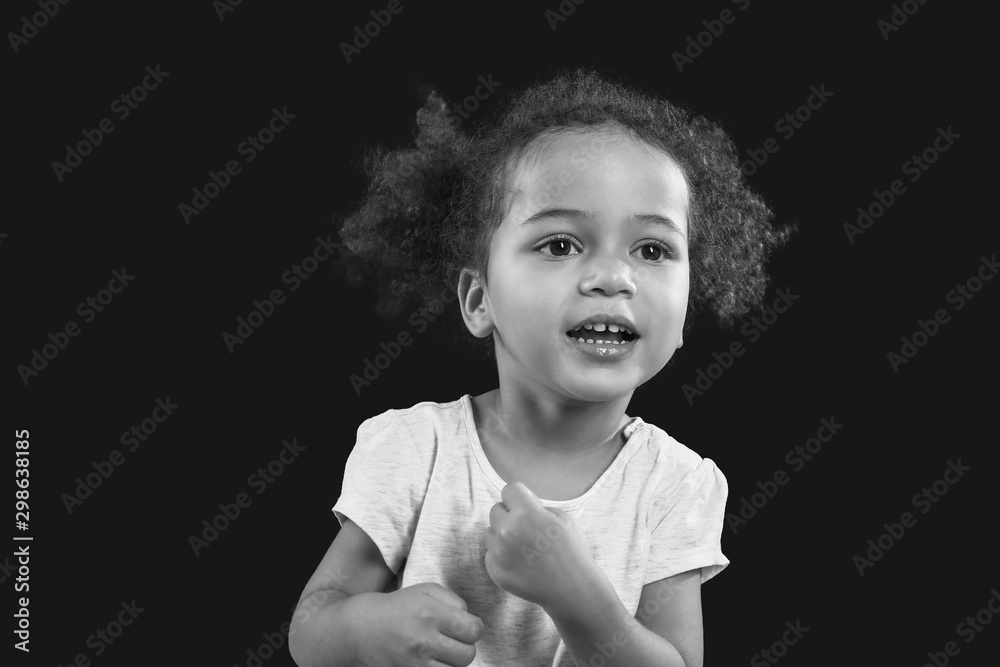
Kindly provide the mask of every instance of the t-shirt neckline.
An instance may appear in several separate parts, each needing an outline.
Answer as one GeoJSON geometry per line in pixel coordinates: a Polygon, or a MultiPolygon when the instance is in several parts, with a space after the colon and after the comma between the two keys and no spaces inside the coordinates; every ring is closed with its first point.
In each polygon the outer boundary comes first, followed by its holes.
{"type": "MultiPolygon", "coordinates": [[[[547,506],[566,511],[577,509],[587,504],[599,491],[604,482],[615,474],[650,437],[650,429],[640,417],[630,417],[623,430],[622,435],[626,441],[613,461],[599,478],[586,492],[574,499],[561,500],[538,499],[547,506]]],[[[472,450],[484,474],[500,492],[507,484],[490,463],[483,448],[476,428],[471,395],[466,393],[461,398],[467,433],[472,450]]]]}

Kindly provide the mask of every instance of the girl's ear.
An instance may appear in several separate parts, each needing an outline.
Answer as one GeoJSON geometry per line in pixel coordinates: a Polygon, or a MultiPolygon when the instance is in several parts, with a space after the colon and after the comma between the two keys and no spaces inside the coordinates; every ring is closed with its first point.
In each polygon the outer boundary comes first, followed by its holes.
{"type": "Polygon", "coordinates": [[[470,332],[478,338],[483,338],[491,334],[494,328],[485,290],[476,272],[469,269],[463,269],[460,275],[458,285],[458,298],[463,319],[470,332]]]}

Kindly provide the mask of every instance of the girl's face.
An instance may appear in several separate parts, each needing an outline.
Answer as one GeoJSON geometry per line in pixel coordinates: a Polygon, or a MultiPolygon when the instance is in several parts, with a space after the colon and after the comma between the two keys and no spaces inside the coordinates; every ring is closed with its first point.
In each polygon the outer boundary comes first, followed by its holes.
{"type": "Polygon", "coordinates": [[[528,391],[552,393],[578,402],[607,401],[626,396],[661,370],[680,345],[689,291],[688,243],[688,188],[681,169],[669,155],[630,137],[605,130],[553,137],[537,156],[522,161],[513,177],[512,206],[492,239],[487,289],[483,293],[483,311],[493,329],[500,377],[519,384],[528,391]]]}

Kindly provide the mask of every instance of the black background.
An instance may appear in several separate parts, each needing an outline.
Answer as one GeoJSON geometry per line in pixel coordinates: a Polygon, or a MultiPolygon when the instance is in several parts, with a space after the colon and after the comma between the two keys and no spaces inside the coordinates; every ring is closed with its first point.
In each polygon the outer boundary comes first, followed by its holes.
{"type": "MultiPolygon", "coordinates": [[[[327,262],[294,293],[280,280],[357,201],[366,183],[355,164],[364,145],[410,142],[417,110],[430,86],[454,103],[472,94],[482,74],[502,84],[465,122],[468,128],[490,117],[505,96],[561,66],[591,65],[632,85],[685,101],[726,125],[743,154],[775,136],[781,148],[748,179],[772,204],[779,222],[797,221],[802,234],[773,263],[774,284],[801,297],[758,341],[706,325],[697,327],[666,371],[636,392],[630,409],[716,462],[730,480],[730,511],[781,468],[792,478],[747,524],[722,536],[731,567],[703,588],[707,665],[746,664],[797,619],[810,629],[781,664],[922,664],[948,641],[959,642],[955,665],[988,665],[1000,645],[1000,620],[965,643],[955,625],[983,608],[997,585],[995,449],[996,280],[957,312],[945,296],[996,252],[994,104],[996,6],[927,2],[885,39],[876,22],[894,12],[889,3],[728,3],[583,3],[553,30],[545,14],[557,1],[531,5],[402,2],[404,9],[348,64],[339,46],[386,3],[244,2],[220,18],[212,4],[69,3],[17,51],[5,44],[6,176],[0,259],[4,288],[4,447],[13,459],[15,428],[31,430],[31,657],[12,649],[18,664],[68,664],[81,652],[96,664],[245,664],[267,633],[278,631],[338,528],[331,511],[357,427],[366,417],[426,400],[448,401],[495,387],[495,368],[455,352],[442,325],[435,323],[358,395],[349,381],[402,327],[375,318],[370,292],[350,286],[327,262]],[[63,498],[139,424],[167,396],[180,407],[81,504],[68,514],[63,498]],[[187,225],[177,208],[231,159],[240,159],[244,170],[187,225]],[[288,300],[231,354],[221,336],[278,287],[288,300]],[[906,510],[916,513],[917,523],[861,577],[852,560],[906,510]],[[16,369],[71,319],[82,332],[26,386],[16,369]],[[242,491],[253,503],[197,557],[187,540],[242,491]],[[60,182],[50,166],[106,116],[117,128],[60,182]],[[747,351],[691,405],[680,390],[736,339],[747,351]],[[952,319],[896,373],[886,357],[941,307],[952,319]],[[852,244],[842,228],[897,178],[907,191],[852,244]],[[239,142],[267,125],[275,106],[297,116],[251,164],[236,153],[239,142]],[[680,73],[671,56],[728,7],[737,18],[680,73]],[[784,454],[813,436],[825,416],[845,426],[801,471],[792,472],[784,454]],[[924,515],[910,499],[959,459],[972,470],[924,515]],[[932,144],[941,126],[962,135],[916,183],[901,171],[903,163],[932,144]],[[258,496],[246,480],[293,438],[307,449],[258,496]],[[158,63],[170,75],[123,121],[108,108],[158,63]],[[146,610],[98,657],[86,641],[132,599],[146,610]],[[835,93],[790,139],[775,132],[775,122],[805,102],[814,84],[835,93]],[[99,292],[122,266],[136,279],[87,325],[76,305],[99,292]]],[[[15,32],[38,5],[20,0],[5,6],[0,27],[15,32]]],[[[14,574],[0,572],[7,610],[15,608],[14,574]]],[[[284,647],[267,665],[293,664],[284,647]]]]}

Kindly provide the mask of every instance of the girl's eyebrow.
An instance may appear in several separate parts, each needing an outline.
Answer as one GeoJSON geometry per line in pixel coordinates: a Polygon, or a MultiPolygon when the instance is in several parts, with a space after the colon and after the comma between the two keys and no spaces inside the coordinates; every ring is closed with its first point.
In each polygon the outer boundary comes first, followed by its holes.
{"type": "MultiPolygon", "coordinates": [[[[551,218],[565,218],[591,220],[596,217],[592,212],[575,209],[555,208],[545,208],[525,220],[520,224],[527,225],[551,218]]],[[[628,221],[636,224],[663,225],[667,227],[673,232],[685,238],[685,234],[673,220],[664,215],[648,214],[634,214],[629,217],[628,221]]]]}

